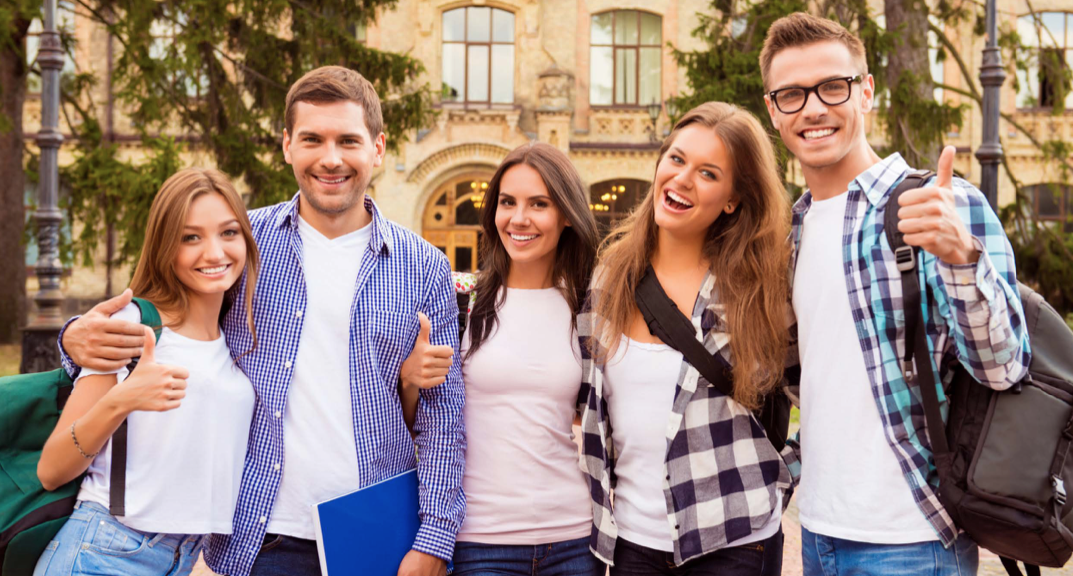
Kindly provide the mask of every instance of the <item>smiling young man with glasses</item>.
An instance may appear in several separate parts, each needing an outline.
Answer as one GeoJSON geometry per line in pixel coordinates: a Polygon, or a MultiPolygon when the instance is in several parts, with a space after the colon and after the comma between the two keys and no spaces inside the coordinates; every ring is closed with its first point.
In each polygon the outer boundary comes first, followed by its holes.
{"type": "Polygon", "coordinates": [[[906,244],[922,248],[919,271],[928,302],[923,316],[936,373],[945,378],[959,361],[981,384],[1005,390],[1026,373],[1028,346],[1011,249],[999,221],[981,193],[966,181],[952,177],[954,148],[944,149],[937,174],[925,187],[902,193],[897,206],[888,206],[889,195],[912,170],[898,153],[881,159],[867,142],[864,121],[874,102],[875,84],[867,69],[863,44],[838,23],[800,13],[779,20],[771,26],[760,57],[769,115],[786,145],[800,163],[808,189],[793,209],[793,302],[797,320],[801,366],[799,438],[791,441],[786,456],[798,485],[804,571],[806,575],[875,574],[976,574],[977,546],[955,526],[937,498],[935,469],[917,385],[907,383],[900,366],[906,343],[900,274],[883,230],[886,210],[898,209],[906,244]]]}

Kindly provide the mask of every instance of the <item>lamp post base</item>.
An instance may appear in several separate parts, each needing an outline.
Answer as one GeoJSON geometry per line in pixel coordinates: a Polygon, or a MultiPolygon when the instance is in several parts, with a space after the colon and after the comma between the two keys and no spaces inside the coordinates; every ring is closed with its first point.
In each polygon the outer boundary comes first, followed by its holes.
{"type": "Polygon", "coordinates": [[[60,367],[61,363],[57,343],[57,339],[62,326],[28,326],[23,329],[22,340],[22,354],[20,366],[20,374],[48,371],[60,367]]]}

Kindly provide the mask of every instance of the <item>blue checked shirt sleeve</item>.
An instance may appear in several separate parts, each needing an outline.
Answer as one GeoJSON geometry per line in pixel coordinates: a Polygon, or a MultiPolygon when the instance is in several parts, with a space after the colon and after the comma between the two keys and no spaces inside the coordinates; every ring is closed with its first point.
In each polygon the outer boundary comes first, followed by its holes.
{"type": "MultiPolygon", "coordinates": [[[[420,491],[420,508],[421,524],[412,549],[449,561],[453,554],[455,539],[465,516],[465,499],[462,489],[462,479],[464,468],[465,439],[462,415],[464,396],[460,356],[456,353],[446,381],[438,387],[420,391],[420,401],[415,423],[420,491]]],[[[430,341],[434,345],[449,345],[458,350],[458,316],[456,295],[447,258],[439,257],[434,265],[425,312],[431,323],[430,341]]]]}
{"type": "Polygon", "coordinates": [[[80,318],[80,316],[75,316],[68,320],[60,330],[57,341],[62,366],[72,380],[76,380],[80,374],[81,368],[67,353],[62,344],[63,336],[67,328],[74,322],[80,318]]]}
{"type": "Polygon", "coordinates": [[[959,360],[978,381],[994,389],[1005,390],[1026,376],[1029,359],[1029,346],[1024,314],[1017,287],[1015,264],[1012,249],[1001,224],[982,193],[966,182],[958,179],[954,183],[958,214],[972,235],[980,256],[976,263],[953,266],[935,258],[937,275],[929,274],[928,282],[938,289],[936,293],[940,300],[940,312],[948,305],[947,322],[953,337],[954,352],[959,360]]]}

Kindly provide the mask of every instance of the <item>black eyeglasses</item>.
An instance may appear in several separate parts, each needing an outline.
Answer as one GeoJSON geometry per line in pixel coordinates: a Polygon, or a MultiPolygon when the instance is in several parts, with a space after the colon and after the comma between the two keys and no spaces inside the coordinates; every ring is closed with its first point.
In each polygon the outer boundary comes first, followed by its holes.
{"type": "Polygon", "coordinates": [[[841,105],[849,100],[851,94],[852,84],[863,82],[863,75],[849,77],[832,79],[824,81],[811,87],[789,87],[769,92],[769,96],[779,111],[785,114],[793,114],[803,109],[807,103],[810,93],[815,93],[821,102],[829,106],[841,105]]]}

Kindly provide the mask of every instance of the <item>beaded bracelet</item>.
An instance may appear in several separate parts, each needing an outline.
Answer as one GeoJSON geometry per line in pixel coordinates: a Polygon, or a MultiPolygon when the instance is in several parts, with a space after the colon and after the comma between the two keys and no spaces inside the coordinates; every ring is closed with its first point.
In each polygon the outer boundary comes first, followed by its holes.
{"type": "Polygon", "coordinates": [[[95,453],[91,454],[87,454],[82,448],[75,434],[75,426],[78,421],[74,421],[71,426],[70,431],[72,439],[76,448],[83,457],[87,459],[91,459],[95,457],[99,454],[99,451],[95,453]]]}

